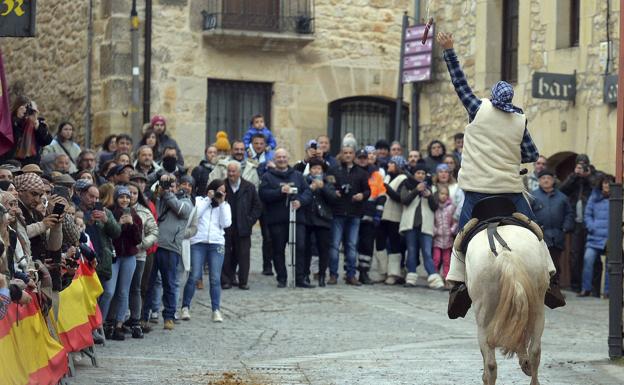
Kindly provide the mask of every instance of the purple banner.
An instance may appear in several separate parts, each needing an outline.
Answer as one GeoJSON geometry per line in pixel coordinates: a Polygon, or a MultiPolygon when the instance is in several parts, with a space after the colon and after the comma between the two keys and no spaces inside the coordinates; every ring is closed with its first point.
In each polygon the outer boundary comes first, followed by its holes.
{"type": "Polygon", "coordinates": [[[13,132],[9,104],[9,96],[7,91],[8,85],[6,81],[1,50],[0,51],[0,155],[3,155],[12,149],[14,141],[13,132]]]}
{"type": "Polygon", "coordinates": [[[435,25],[431,25],[425,44],[422,43],[423,34],[426,26],[425,24],[409,26],[405,32],[405,41],[404,54],[402,59],[403,68],[402,79],[403,83],[418,82],[430,80],[431,76],[434,30],[435,25]]]}

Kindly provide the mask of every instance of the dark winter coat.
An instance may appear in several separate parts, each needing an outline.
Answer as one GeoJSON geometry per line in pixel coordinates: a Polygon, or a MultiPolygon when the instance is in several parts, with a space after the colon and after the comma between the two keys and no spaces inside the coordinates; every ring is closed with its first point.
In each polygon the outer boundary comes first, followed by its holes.
{"type": "Polygon", "coordinates": [[[40,123],[38,128],[34,132],[36,149],[37,153],[35,156],[24,159],[18,159],[15,157],[15,153],[17,149],[17,143],[19,143],[24,133],[24,128],[27,118],[21,119],[13,119],[13,142],[14,144],[13,149],[1,157],[2,161],[10,159],[17,159],[24,165],[29,164],[39,164],[41,159],[41,152],[43,148],[51,143],[54,137],[49,132],[48,126],[44,123],[40,123]]]}
{"type": "MultiPolygon", "coordinates": [[[[113,245],[115,249],[116,257],[127,257],[136,256],[139,251],[137,246],[142,243],[142,229],[143,225],[140,217],[135,210],[136,209],[131,208],[130,214],[133,220],[133,224],[120,224],[121,228],[121,233],[119,237],[113,240],[113,245]]],[[[115,218],[119,223],[119,220],[123,214],[123,209],[119,207],[116,207],[113,212],[115,218]]]]}
{"type": "Polygon", "coordinates": [[[214,170],[214,165],[207,160],[202,160],[198,166],[194,168],[191,174],[195,181],[195,185],[193,191],[193,196],[204,196],[207,191],[207,187],[210,173],[214,170]]]}
{"type": "MultiPolygon", "coordinates": [[[[323,227],[329,229],[331,228],[333,217],[332,208],[332,204],[338,199],[335,186],[327,177],[323,179],[324,184],[323,188],[314,190],[310,189],[312,193],[312,203],[306,207],[306,225],[311,226],[323,227]]],[[[313,179],[309,174],[306,178],[306,182],[310,185],[313,179]]]]}
{"type": "Polygon", "coordinates": [[[364,169],[354,164],[349,170],[343,163],[337,167],[330,169],[328,174],[334,177],[336,190],[340,191],[341,196],[337,199],[332,208],[334,215],[356,217],[361,217],[364,212],[364,206],[370,195],[370,189],[368,183],[368,172],[364,169]],[[362,200],[358,202],[353,202],[352,197],[361,192],[364,196],[362,200]]]}
{"type": "Polygon", "coordinates": [[[565,233],[574,230],[574,213],[567,197],[562,192],[557,189],[553,190],[550,194],[540,188],[532,192],[534,199],[531,206],[536,218],[537,223],[542,226],[544,233],[544,240],[549,248],[554,247],[563,250],[565,246],[565,233]]]}
{"type": "Polygon", "coordinates": [[[592,192],[591,182],[589,177],[581,177],[575,173],[571,173],[560,186],[559,190],[567,196],[573,210],[575,212],[577,203],[580,199],[584,211],[588,199],[592,192]]]}
{"type": "Polygon", "coordinates": [[[586,247],[590,247],[595,249],[602,250],[605,248],[608,235],[609,219],[609,201],[608,197],[604,197],[600,189],[594,189],[587,203],[585,211],[584,219],[588,234],[586,243],[586,247]]]}
{"type": "Polygon", "coordinates": [[[260,217],[262,213],[262,204],[255,187],[253,184],[241,178],[240,185],[238,191],[234,193],[228,181],[225,182],[226,190],[226,201],[229,203],[232,210],[232,226],[225,230],[226,232],[235,228],[239,237],[246,237],[251,236],[253,226],[260,217]]]}
{"type": "Polygon", "coordinates": [[[259,195],[261,200],[265,206],[265,214],[264,219],[268,225],[289,223],[289,196],[281,191],[283,185],[289,185],[298,189],[298,193],[291,198],[300,202],[302,207],[297,212],[297,223],[305,223],[304,212],[303,208],[311,203],[312,197],[311,191],[306,183],[302,174],[291,167],[284,171],[278,170],[276,168],[268,169],[263,176],[259,189],[259,195]]]}

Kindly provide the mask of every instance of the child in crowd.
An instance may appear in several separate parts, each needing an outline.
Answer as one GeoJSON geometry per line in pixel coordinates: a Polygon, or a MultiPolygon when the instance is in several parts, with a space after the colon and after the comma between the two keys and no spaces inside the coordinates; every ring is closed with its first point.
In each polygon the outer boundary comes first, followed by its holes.
{"type": "Polygon", "coordinates": [[[261,134],[265,136],[267,145],[266,152],[270,151],[275,150],[277,146],[276,141],[269,128],[265,126],[265,120],[263,114],[257,114],[252,117],[250,126],[243,138],[243,140],[246,150],[251,145],[252,137],[256,134],[261,134]]]}
{"type": "Polygon", "coordinates": [[[449,196],[449,190],[447,186],[442,185],[438,185],[437,194],[438,207],[435,213],[433,245],[433,260],[437,271],[442,263],[442,276],[445,280],[449,270],[451,254],[454,236],[457,230],[457,223],[453,216],[456,208],[449,196]]]}

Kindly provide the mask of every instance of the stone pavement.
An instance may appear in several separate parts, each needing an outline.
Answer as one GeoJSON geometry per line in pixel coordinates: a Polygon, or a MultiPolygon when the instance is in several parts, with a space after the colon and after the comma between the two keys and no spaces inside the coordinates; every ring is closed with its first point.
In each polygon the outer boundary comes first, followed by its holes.
{"type": "MultiPolygon", "coordinates": [[[[191,310],[192,320],[180,323],[173,332],[162,331],[162,320],[144,340],[107,341],[106,346],[98,348],[99,367],[93,369],[86,358],[76,364],[77,376],[69,380],[69,384],[266,384],[313,385],[350,384],[372,385],[383,384],[481,384],[482,364],[472,311],[467,319],[451,321],[446,316],[447,293],[418,288],[390,287],[383,285],[355,288],[343,284],[313,289],[276,289],[274,278],[260,275],[261,258],[253,258],[250,292],[234,289],[223,291],[222,305],[225,321],[221,324],[211,323],[209,290],[198,290],[191,310]]],[[[542,384],[563,385],[624,385],[624,368],[607,360],[608,301],[591,298],[578,299],[568,292],[568,307],[554,311],[548,310],[543,342],[540,378],[542,384]]],[[[516,359],[505,360],[498,353],[498,376],[500,384],[528,384],[531,380],[520,371],[516,359]]]]}

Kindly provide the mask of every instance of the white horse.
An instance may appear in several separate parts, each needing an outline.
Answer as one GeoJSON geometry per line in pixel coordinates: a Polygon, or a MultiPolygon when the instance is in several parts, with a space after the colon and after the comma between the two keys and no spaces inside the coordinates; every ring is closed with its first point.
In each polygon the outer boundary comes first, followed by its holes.
{"type": "Polygon", "coordinates": [[[544,297],[549,284],[549,276],[547,262],[550,257],[547,250],[532,231],[519,226],[510,225],[498,227],[498,232],[511,251],[504,249],[499,242],[495,242],[498,257],[491,250],[485,229],[471,239],[466,251],[466,282],[475,313],[478,327],[478,339],[484,363],[483,381],[485,385],[495,385],[497,376],[497,367],[494,348],[501,348],[503,354],[509,358],[517,353],[521,369],[526,375],[532,377],[531,385],[539,385],[538,374],[541,352],[541,341],[544,325],[544,297]]]}

